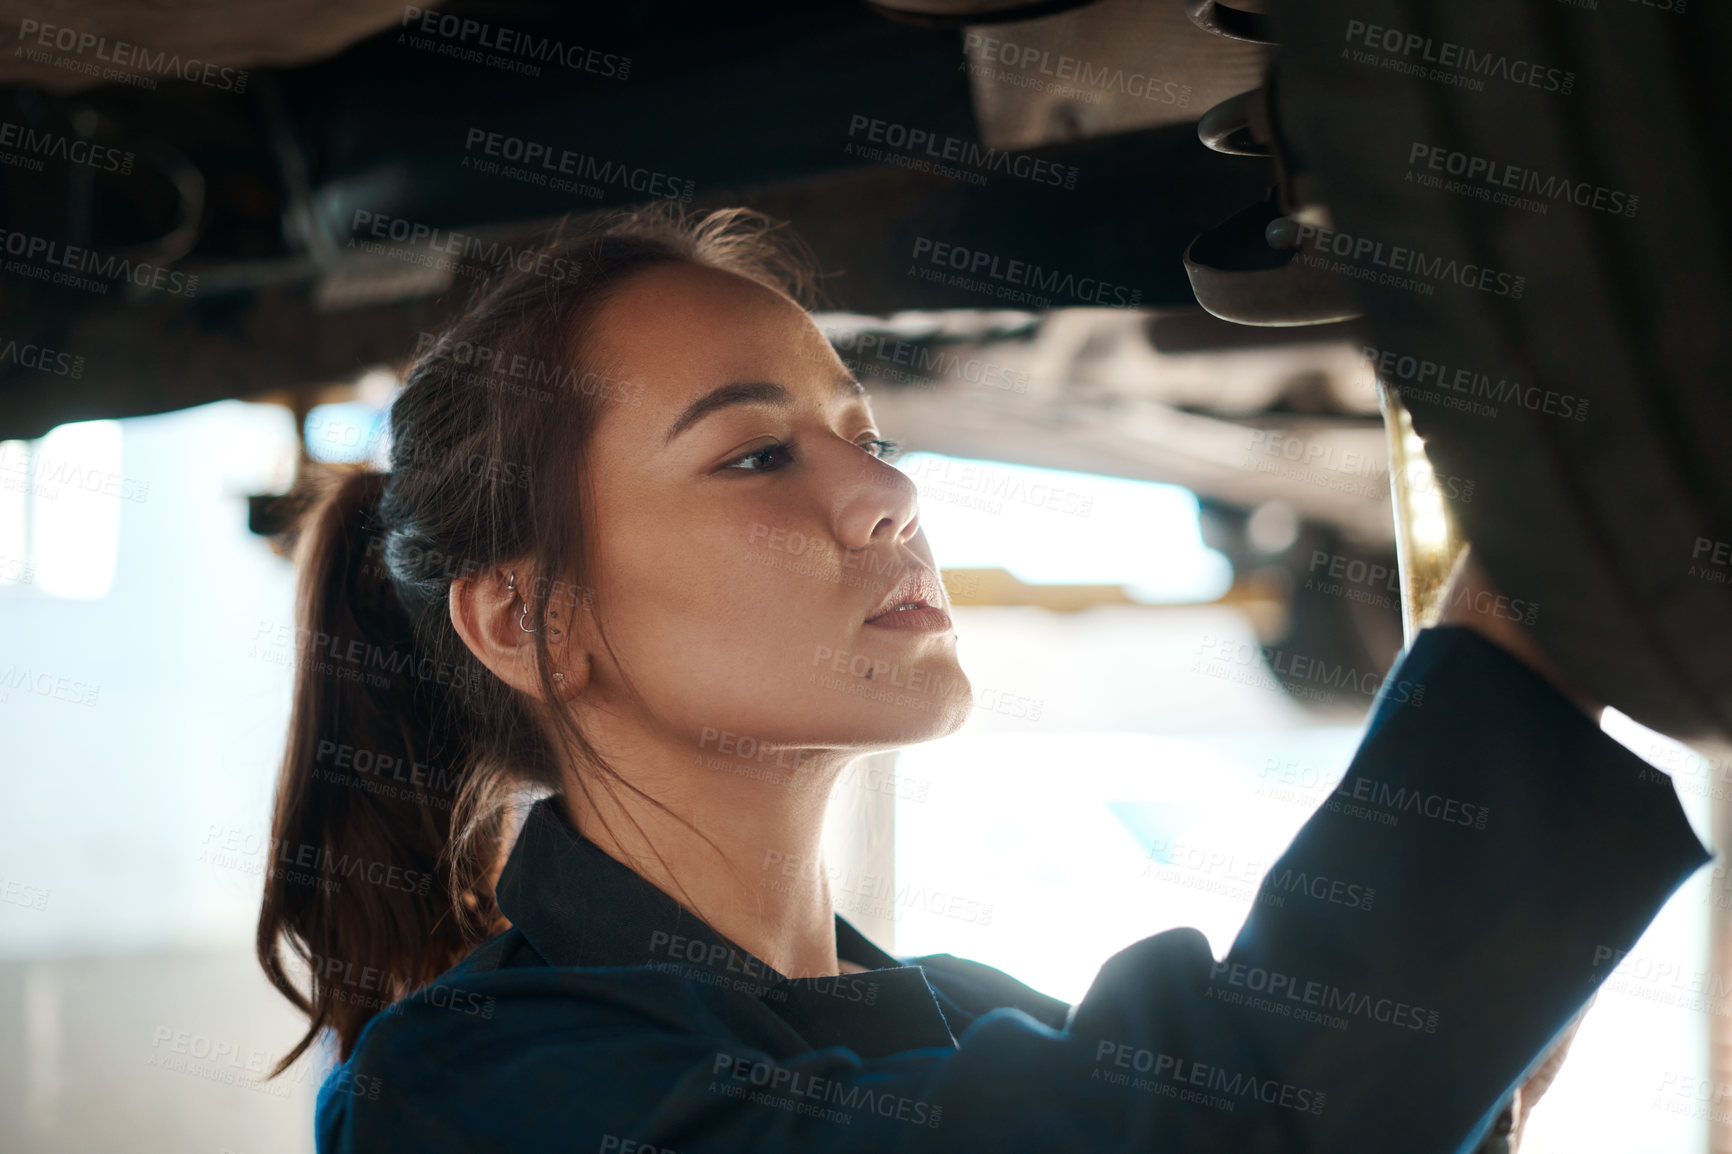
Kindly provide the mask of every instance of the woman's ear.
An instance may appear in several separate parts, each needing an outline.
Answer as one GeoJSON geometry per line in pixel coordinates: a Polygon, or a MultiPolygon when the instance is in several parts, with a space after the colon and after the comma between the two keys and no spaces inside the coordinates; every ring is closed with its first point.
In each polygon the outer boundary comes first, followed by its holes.
{"type": "MultiPolygon", "coordinates": [[[[525,613],[534,583],[531,571],[525,567],[513,570],[494,568],[455,579],[449,588],[448,605],[452,624],[463,642],[483,665],[513,688],[541,701],[544,693],[536,667],[536,635],[527,628],[531,620],[525,613]]],[[[591,663],[578,651],[582,642],[573,642],[573,610],[554,595],[548,606],[548,619],[543,623],[560,698],[582,691],[587,684],[591,663]],[[576,661],[566,659],[575,653],[576,661]]]]}

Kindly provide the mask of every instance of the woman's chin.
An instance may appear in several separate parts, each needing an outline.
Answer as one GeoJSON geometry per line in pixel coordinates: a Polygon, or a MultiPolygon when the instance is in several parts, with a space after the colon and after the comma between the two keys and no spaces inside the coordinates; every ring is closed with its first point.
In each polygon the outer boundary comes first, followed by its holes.
{"type": "Polygon", "coordinates": [[[974,705],[973,686],[956,661],[924,663],[914,676],[894,668],[883,675],[867,666],[870,676],[849,671],[826,669],[791,680],[775,711],[789,722],[776,730],[799,729],[822,735],[817,744],[865,750],[894,748],[934,740],[954,733],[966,724],[974,705]]]}
{"type": "Polygon", "coordinates": [[[874,726],[888,726],[887,740],[898,746],[924,743],[951,735],[961,729],[968,721],[974,705],[972,686],[958,668],[954,680],[943,695],[899,694],[893,699],[867,703],[883,707],[868,714],[874,726]]]}

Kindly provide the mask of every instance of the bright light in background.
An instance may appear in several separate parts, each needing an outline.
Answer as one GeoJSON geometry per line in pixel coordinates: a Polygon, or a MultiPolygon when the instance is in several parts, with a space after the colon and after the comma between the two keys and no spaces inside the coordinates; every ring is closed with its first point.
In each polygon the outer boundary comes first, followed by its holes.
{"type": "Polygon", "coordinates": [[[0,472],[6,474],[5,496],[0,499],[0,585],[29,586],[57,597],[88,599],[105,596],[113,581],[119,545],[120,502],[146,500],[148,483],[121,474],[121,425],[115,420],[62,424],[35,441],[0,442],[0,472]]]}
{"type": "Polygon", "coordinates": [[[1226,557],[1202,543],[1196,495],[1179,486],[916,451],[898,459],[898,466],[917,483],[922,523],[942,568],[1002,568],[1029,584],[1121,584],[1132,598],[1148,603],[1210,602],[1220,597],[1232,583],[1232,567],[1226,557]]]}
{"type": "Polygon", "coordinates": [[[1304,731],[1252,730],[1242,734],[1167,735],[1135,732],[974,733],[901,751],[897,772],[910,781],[931,782],[927,804],[897,804],[897,885],[961,894],[993,909],[989,923],[981,928],[913,906],[898,921],[895,943],[899,954],[950,952],[997,966],[1036,988],[1074,1003],[1082,998],[1107,957],[1145,936],[1184,925],[1203,931],[1216,955],[1224,955],[1253,906],[1255,883],[1309,816],[1309,807],[1268,800],[1256,794],[1270,759],[1299,757],[1339,774],[1357,740],[1357,727],[1329,726],[1304,731]],[[1214,875],[1162,877],[1187,871],[1160,869],[1174,846],[1201,848],[1233,863],[1231,884],[1214,875]],[[969,831],[961,842],[953,833],[959,820],[969,831]]]}
{"type": "Polygon", "coordinates": [[[0,586],[30,584],[33,577],[33,566],[28,557],[26,481],[29,475],[29,443],[21,440],[0,441],[0,519],[0,586]]]}
{"type": "Polygon", "coordinates": [[[317,461],[331,463],[369,462],[382,471],[389,468],[389,452],[386,411],[362,400],[314,406],[308,413],[305,424],[305,440],[308,456],[317,461]]]}
{"type": "Polygon", "coordinates": [[[389,367],[377,366],[365,372],[353,382],[356,400],[318,405],[309,410],[305,423],[305,447],[312,460],[331,463],[367,463],[379,471],[390,470],[389,408],[401,386],[399,375],[389,367]]]}
{"type": "Polygon", "coordinates": [[[62,425],[50,431],[38,443],[33,466],[38,487],[54,484],[58,492],[52,501],[44,501],[45,487],[38,490],[33,528],[33,547],[37,578],[45,592],[64,597],[93,598],[106,594],[114,578],[119,542],[120,500],[138,494],[137,484],[127,485],[121,474],[121,425],[115,419],[62,425]]]}

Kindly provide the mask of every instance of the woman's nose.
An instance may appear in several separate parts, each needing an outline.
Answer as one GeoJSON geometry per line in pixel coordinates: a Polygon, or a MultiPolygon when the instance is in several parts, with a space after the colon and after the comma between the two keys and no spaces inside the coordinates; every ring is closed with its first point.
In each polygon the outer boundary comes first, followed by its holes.
{"type": "Polygon", "coordinates": [[[841,466],[841,475],[835,483],[833,522],[839,541],[850,548],[895,544],[908,540],[919,530],[919,517],[916,485],[903,471],[865,451],[837,440],[858,459],[841,466]]]}

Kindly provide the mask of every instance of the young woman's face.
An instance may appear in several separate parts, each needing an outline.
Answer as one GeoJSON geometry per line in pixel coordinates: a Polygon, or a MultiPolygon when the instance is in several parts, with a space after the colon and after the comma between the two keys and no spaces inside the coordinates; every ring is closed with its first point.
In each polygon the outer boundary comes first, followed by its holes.
{"type": "Polygon", "coordinates": [[[968,716],[971,689],[958,663],[949,604],[919,522],[914,483],[879,456],[885,446],[860,387],[805,311],[776,292],[733,274],[682,264],[655,267],[634,275],[596,316],[593,351],[610,376],[636,385],[641,405],[605,405],[586,464],[592,512],[596,609],[619,662],[643,696],[643,706],[625,697],[613,659],[597,647],[583,704],[626,713],[670,745],[690,747],[695,761],[788,770],[810,762],[780,748],[862,750],[889,748],[954,732],[968,716]],[[896,611],[906,601],[929,608],[896,611]]]}

